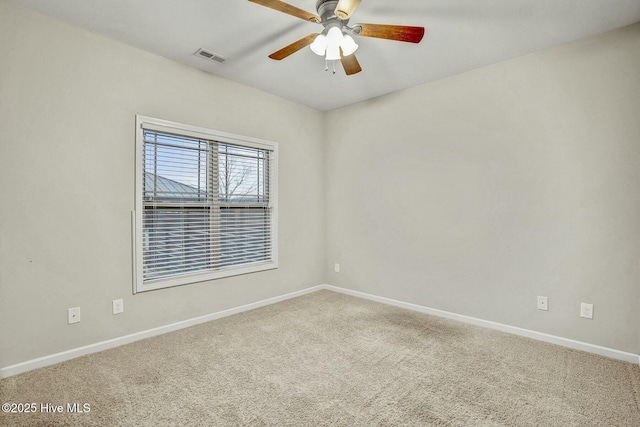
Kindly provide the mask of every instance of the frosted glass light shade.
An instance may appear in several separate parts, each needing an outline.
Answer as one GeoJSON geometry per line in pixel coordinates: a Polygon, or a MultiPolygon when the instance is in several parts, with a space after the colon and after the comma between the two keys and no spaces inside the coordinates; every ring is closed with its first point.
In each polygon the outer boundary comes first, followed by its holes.
{"type": "Polygon", "coordinates": [[[311,50],[315,53],[320,56],[324,56],[327,49],[327,46],[328,42],[326,36],[322,34],[319,34],[314,41],[310,46],[311,50]]]}
{"type": "Polygon", "coordinates": [[[330,28],[327,34],[327,41],[329,46],[331,45],[335,45],[339,46],[342,42],[343,40],[343,36],[342,32],[339,28],[334,26],[330,28]]]}
{"type": "Polygon", "coordinates": [[[345,35],[341,46],[343,55],[348,56],[352,54],[357,50],[358,46],[350,35],[345,35]]]}

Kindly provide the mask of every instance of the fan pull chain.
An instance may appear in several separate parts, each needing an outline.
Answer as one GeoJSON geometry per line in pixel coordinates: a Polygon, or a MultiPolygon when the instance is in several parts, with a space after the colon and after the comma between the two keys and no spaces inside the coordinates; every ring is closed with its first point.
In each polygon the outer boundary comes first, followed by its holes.
{"type": "MultiPolygon", "coordinates": [[[[337,61],[332,60],[332,74],[336,74],[335,63],[337,61]]],[[[328,63],[329,61],[325,59],[325,71],[328,71],[329,69],[328,63]]]]}

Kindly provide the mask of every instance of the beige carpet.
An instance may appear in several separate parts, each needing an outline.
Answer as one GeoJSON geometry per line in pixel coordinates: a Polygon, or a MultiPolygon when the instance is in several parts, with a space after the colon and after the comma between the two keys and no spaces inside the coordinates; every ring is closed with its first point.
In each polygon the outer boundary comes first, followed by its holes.
{"type": "Polygon", "coordinates": [[[76,402],[90,404],[90,412],[79,414],[0,414],[0,425],[192,426],[196,425],[319,426],[461,425],[485,426],[640,426],[640,367],[634,365],[498,332],[392,307],[328,291],[320,292],[9,378],[0,381],[0,401],[60,405],[76,402]]]}

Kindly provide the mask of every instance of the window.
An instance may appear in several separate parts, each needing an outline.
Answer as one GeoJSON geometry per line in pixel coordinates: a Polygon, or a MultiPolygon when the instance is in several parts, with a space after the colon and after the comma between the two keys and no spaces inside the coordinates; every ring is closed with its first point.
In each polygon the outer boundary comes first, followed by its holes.
{"type": "Polygon", "coordinates": [[[275,143],[137,115],[136,150],[136,165],[135,256],[135,292],[143,291],[277,268],[277,147],[275,143]]]}

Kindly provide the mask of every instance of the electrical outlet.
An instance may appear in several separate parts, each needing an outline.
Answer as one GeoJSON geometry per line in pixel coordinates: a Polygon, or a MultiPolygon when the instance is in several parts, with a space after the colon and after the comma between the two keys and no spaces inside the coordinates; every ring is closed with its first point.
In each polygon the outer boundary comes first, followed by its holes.
{"type": "Polygon", "coordinates": [[[339,263],[335,263],[334,266],[334,271],[337,273],[341,272],[340,271],[340,265],[339,263]]]}
{"type": "Polygon", "coordinates": [[[123,313],[124,310],[123,299],[112,300],[112,312],[114,315],[117,314],[123,313]]]}
{"type": "Polygon", "coordinates": [[[537,309],[539,310],[548,311],[548,297],[544,296],[538,296],[537,299],[537,309]]]}
{"type": "Polygon", "coordinates": [[[589,319],[593,319],[593,304],[585,303],[581,303],[581,307],[580,314],[581,317],[589,319]]]}
{"type": "Polygon", "coordinates": [[[80,307],[76,307],[74,308],[69,308],[68,311],[68,324],[71,324],[80,322],[80,307]]]}

